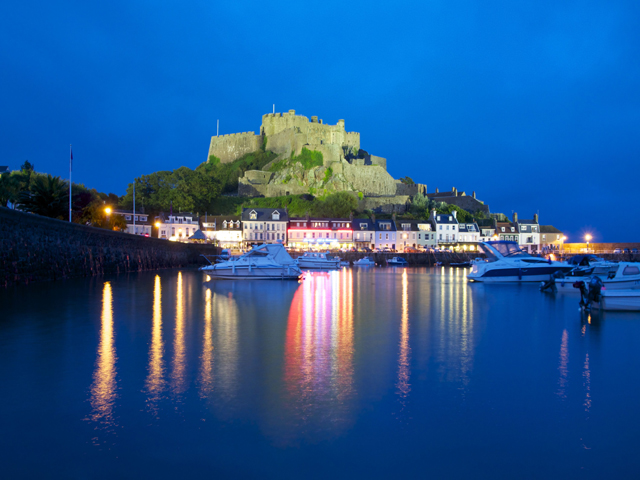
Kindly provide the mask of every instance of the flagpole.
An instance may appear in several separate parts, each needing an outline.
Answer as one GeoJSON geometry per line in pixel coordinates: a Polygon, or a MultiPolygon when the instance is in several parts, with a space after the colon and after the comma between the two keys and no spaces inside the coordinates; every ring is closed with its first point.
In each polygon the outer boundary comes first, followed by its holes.
{"type": "Polygon", "coordinates": [[[136,220],[135,201],[135,180],[134,178],[133,187],[133,231],[134,236],[136,233],[136,220]]]}
{"type": "Polygon", "coordinates": [[[69,193],[69,222],[72,222],[72,158],[73,160],[72,151],[72,145],[70,144],[70,172],[69,193]]]}

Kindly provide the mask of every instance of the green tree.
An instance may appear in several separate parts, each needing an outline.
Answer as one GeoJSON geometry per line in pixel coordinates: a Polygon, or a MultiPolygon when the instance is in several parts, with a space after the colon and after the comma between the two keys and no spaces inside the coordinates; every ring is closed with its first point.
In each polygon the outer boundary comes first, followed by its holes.
{"type": "Polygon", "coordinates": [[[58,177],[48,174],[46,175],[36,175],[29,190],[21,192],[18,199],[18,208],[25,211],[48,217],[64,219],[65,215],[68,211],[68,183],[58,177]]]}
{"type": "Polygon", "coordinates": [[[324,218],[344,218],[348,217],[357,209],[358,203],[356,198],[351,192],[338,192],[328,196],[323,200],[316,200],[312,213],[313,216],[324,218]]]}

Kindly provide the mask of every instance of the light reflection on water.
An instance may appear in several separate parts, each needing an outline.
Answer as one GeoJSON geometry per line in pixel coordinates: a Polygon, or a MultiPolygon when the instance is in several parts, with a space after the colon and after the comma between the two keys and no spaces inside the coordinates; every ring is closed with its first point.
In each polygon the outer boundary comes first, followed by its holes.
{"type": "Polygon", "coordinates": [[[351,401],[356,392],[353,383],[354,332],[353,327],[353,272],[347,269],[339,271],[310,273],[295,293],[288,316],[284,349],[284,366],[283,375],[285,393],[284,397],[285,425],[280,425],[280,434],[284,437],[304,436],[325,428],[328,421],[333,427],[330,435],[340,434],[352,421],[351,401]]]}
{"type": "MultiPolygon", "coordinates": [[[[60,435],[72,456],[80,457],[110,450],[121,456],[134,444],[149,463],[172,448],[179,452],[184,440],[192,457],[234,466],[243,462],[232,453],[239,445],[250,454],[262,449],[291,462],[311,444],[329,453],[333,444],[362,458],[399,458],[415,466],[424,451],[433,452],[430,462],[458,465],[448,452],[461,448],[473,457],[473,438],[480,439],[492,451],[503,451],[523,465],[544,442],[571,459],[573,446],[598,455],[609,431],[635,427],[634,407],[638,382],[619,381],[626,375],[633,379],[640,366],[632,340],[640,331],[632,316],[578,315],[576,301],[540,294],[535,287],[469,285],[461,268],[405,269],[379,268],[362,271],[355,269],[312,273],[302,283],[216,281],[203,285],[200,272],[161,272],[87,283],[83,296],[52,289],[47,302],[53,305],[59,296],[71,305],[81,305],[56,338],[56,329],[37,329],[35,306],[23,301],[19,310],[4,300],[0,329],[0,377],[9,392],[0,399],[7,436],[26,452],[21,424],[10,422],[19,402],[10,403],[12,392],[24,392],[23,402],[46,395],[52,399],[45,410],[35,403],[29,410],[48,437],[60,435]],[[82,425],[69,435],[58,417],[73,426],[74,415],[82,425]],[[71,405],[77,396],[80,407],[55,407],[56,397],[71,405]],[[619,411],[627,412],[625,422],[617,422],[619,411]],[[109,450],[92,446],[110,444],[109,450]]],[[[618,451],[640,445],[617,443],[618,451]]],[[[479,451],[476,464],[488,458],[479,451]]],[[[585,458],[573,459],[582,467],[585,458]]],[[[267,454],[260,461],[271,464],[267,454]]]]}
{"type": "Polygon", "coordinates": [[[165,388],[164,371],[164,349],[162,329],[162,316],[161,279],[159,275],[156,275],[154,280],[153,301],[152,322],[151,343],[149,352],[148,375],[146,381],[146,388],[148,399],[148,406],[152,412],[157,413],[157,404],[165,388]]]}
{"type": "Polygon", "coordinates": [[[115,406],[117,382],[116,377],[117,373],[115,364],[117,360],[115,346],[113,318],[113,300],[111,282],[105,282],[103,288],[102,310],[101,317],[100,339],[95,366],[90,402],[92,407],[91,420],[108,429],[115,426],[114,410],[115,406]]]}

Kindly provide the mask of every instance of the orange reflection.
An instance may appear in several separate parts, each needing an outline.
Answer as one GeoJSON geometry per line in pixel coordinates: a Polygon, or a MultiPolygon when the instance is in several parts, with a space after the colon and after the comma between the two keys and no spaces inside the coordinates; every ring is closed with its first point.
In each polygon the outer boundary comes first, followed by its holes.
{"type": "Polygon", "coordinates": [[[164,347],[162,331],[161,281],[160,276],[155,276],[154,290],[152,320],[152,335],[149,356],[148,375],[146,381],[146,389],[148,397],[148,403],[151,409],[156,412],[156,404],[165,386],[164,373],[164,363],[163,359],[164,347]]]}
{"type": "Polygon", "coordinates": [[[100,341],[97,352],[96,368],[93,377],[94,381],[91,387],[91,397],[90,401],[92,408],[91,420],[110,427],[115,425],[113,412],[116,395],[116,371],[115,364],[117,359],[114,342],[112,299],[112,290],[110,282],[105,282],[103,290],[103,305],[101,319],[100,341]]]}
{"type": "Polygon", "coordinates": [[[410,378],[410,361],[411,349],[409,343],[409,325],[408,302],[408,285],[407,270],[404,270],[402,276],[402,312],[400,332],[400,348],[398,364],[398,381],[396,385],[400,399],[405,399],[411,391],[410,378]]]}
{"type": "Polygon", "coordinates": [[[558,381],[559,389],[558,387],[557,395],[564,399],[566,396],[565,390],[568,379],[568,362],[569,358],[568,347],[568,333],[566,329],[563,331],[560,352],[560,363],[558,369],[560,373],[560,377],[558,381]]]}
{"type": "MultiPolygon", "coordinates": [[[[310,273],[294,295],[289,314],[285,341],[284,378],[287,413],[293,413],[292,421],[295,428],[295,435],[306,433],[305,429],[331,422],[334,427],[345,426],[351,421],[349,417],[350,401],[354,397],[353,374],[354,337],[353,322],[353,273],[345,269],[340,271],[310,273]],[[327,402],[335,406],[327,419],[326,408],[327,402]]],[[[339,429],[333,428],[330,434],[335,434],[339,429]]]]}
{"type": "Polygon", "coordinates": [[[591,374],[589,364],[589,356],[587,352],[584,364],[584,370],[583,374],[585,391],[585,399],[584,403],[585,411],[589,412],[592,402],[591,398],[590,379],[591,374]]]}
{"type": "Polygon", "coordinates": [[[181,394],[185,392],[186,388],[186,379],[185,375],[186,363],[184,333],[184,310],[183,287],[183,282],[182,273],[179,271],[177,281],[175,331],[174,335],[173,356],[171,379],[172,389],[174,394],[181,394]]]}

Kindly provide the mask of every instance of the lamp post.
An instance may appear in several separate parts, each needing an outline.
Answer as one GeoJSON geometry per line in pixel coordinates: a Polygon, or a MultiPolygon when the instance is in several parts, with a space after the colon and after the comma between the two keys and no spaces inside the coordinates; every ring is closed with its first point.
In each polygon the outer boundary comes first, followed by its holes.
{"type": "Polygon", "coordinates": [[[160,233],[159,229],[161,225],[161,222],[157,221],[156,221],[154,225],[158,230],[157,237],[158,238],[160,238],[160,233]]]}
{"type": "Polygon", "coordinates": [[[112,209],[109,207],[107,207],[106,206],[105,211],[107,218],[107,228],[110,229],[111,229],[110,222],[110,214],[112,213],[112,209]]]}
{"type": "Polygon", "coordinates": [[[587,253],[589,253],[589,243],[592,238],[593,237],[589,234],[588,233],[585,237],[587,245],[587,253]]]}

